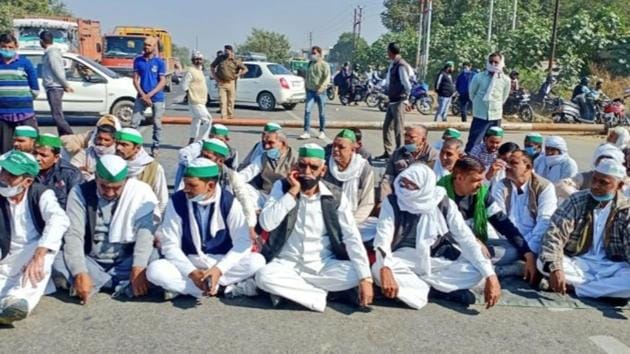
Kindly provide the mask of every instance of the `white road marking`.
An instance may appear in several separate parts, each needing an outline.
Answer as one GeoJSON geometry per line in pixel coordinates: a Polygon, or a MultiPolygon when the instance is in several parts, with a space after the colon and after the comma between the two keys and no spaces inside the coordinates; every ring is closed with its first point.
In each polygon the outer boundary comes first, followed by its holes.
{"type": "Polygon", "coordinates": [[[571,308],[560,308],[548,307],[547,309],[552,312],[566,312],[574,310],[571,308]]]}
{"type": "Polygon", "coordinates": [[[610,336],[602,335],[592,336],[588,338],[601,349],[605,352],[611,354],[630,354],[630,348],[620,341],[614,337],[610,336]]]}

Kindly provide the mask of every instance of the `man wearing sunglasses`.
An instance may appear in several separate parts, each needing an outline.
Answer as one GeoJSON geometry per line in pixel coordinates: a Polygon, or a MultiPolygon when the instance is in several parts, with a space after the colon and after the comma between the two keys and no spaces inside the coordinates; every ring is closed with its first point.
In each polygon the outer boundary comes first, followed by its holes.
{"type": "Polygon", "coordinates": [[[465,150],[469,154],[473,147],[480,143],[486,132],[490,128],[496,126],[500,127],[503,113],[503,105],[509,96],[511,83],[509,77],[503,73],[504,63],[504,58],[501,53],[496,52],[489,55],[485,71],[474,76],[470,84],[469,91],[469,96],[473,103],[473,120],[470,128],[468,141],[465,150]]]}

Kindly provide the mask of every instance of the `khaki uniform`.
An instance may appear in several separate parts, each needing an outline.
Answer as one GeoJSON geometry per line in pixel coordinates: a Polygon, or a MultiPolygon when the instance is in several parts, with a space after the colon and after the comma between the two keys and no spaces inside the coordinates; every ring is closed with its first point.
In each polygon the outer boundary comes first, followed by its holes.
{"type": "Polygon", "coordinates": [[[230,58],[224,55],[216,58],[214,62],[210,65],[212,70],[216,70],[215,73],[218,80],[218,85],[219,91],[221,112],[222,118],[232,118],[234,110],[236,95],[236,81],[241,71],[246,71],[247,69],[240,60],[234,58],[230,58]]]}

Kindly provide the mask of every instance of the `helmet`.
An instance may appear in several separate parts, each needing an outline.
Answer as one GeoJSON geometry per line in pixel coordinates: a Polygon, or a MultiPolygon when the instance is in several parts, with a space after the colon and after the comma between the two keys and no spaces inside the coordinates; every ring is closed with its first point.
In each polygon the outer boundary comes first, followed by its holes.
{"type": "Polygon", "coordinates": [[[509,75],[510,78],[513,78],[519,76],[519,72],[515,70],[513,70],[509,75]]]}
{"type": "Polygon", "coordinates": [[[196,50],[192,52],[191,59],[203,59],[203,54],[199,51],[196,50]]]}
{"type": "Polygon", "coordinates": [[[590,81],[588,77],[582,77],[580,81],[580,84],[583,85],[588,85],[590,81]]]}

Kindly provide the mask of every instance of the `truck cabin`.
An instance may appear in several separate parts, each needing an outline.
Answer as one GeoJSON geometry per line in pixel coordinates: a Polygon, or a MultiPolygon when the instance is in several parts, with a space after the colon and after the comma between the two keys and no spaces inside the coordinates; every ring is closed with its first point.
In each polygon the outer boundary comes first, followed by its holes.
{"type": "Polygon", "coordinates": [[[72,22],[48,19],[16,19],[12,22],[15,35],[18,40],[19,49],[41,49],[39,36],[42,31],[47,30],[53,34],[54,45],[58,47],[63,51],[78,52],[79,46],[78,25],[72,22]]]}

